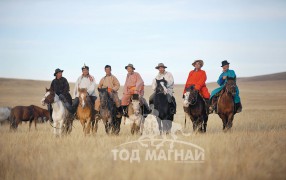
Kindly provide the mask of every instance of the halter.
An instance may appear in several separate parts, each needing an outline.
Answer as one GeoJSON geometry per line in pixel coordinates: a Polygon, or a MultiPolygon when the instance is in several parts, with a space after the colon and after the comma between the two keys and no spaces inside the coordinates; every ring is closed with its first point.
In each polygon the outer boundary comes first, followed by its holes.
{"type": "MultiPolygon", "coordinates": [[[[225,88],[227,93],[232,95],[233,96],[231,91],[230,93],[230,89],[229,91],[227,84],[229,82],[226,82],[225,88]]],[[[231,85],[230,88],[236,88],[236,87],[235,83],[234,85],[231,85]]]]}
{"type": "Polygon", "coordinates": [[[195,98],[195,99],[194,103],[190,102],[188,98],[188,102],[191,104],[189,105],[195,105],[197,103],[198,95],[200,93],[196,93],[195,98]]]}

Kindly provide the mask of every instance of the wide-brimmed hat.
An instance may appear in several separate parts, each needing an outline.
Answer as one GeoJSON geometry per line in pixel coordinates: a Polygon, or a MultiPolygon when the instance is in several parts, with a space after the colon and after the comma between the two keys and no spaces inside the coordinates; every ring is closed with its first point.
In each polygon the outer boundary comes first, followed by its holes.
{"type": "Polygon", "coordinates": [[[85,69],[89,70],[89,66],[86,66],[85,62],[84,65],[82,68],[82,70],[85,69]]]}
{"type": "Polygon", "coordinates": [[[57,73],[65,71],[60,69],[58,67],[55,71],[54,75],[55,77],[57,73]]]}
{"type": "Polygon", "coordinates": [[[167,68],[163,63],[159,63],[158,66],[155,67],[155,69],[159,69],[161,67],[167,68]]]}
{"type": "Polygon", "coordinates": [[[222,66],[220,67],[226,66],[224,65],[229,65],[230,64],[227,60],[223,60],[225,61],[222,61],[222,66]]]}
{"type": "Polygon", "coordinates": [[[135,70],[135,66],[134,68],[133,64],[127,64],[129,65],[125,66],[125,70],[126,69],[129,67],[133,68],[133,70],[135,70]]]}
{"type": "Polygon", "coordinates": [[[202,65],[201,66],[202,68],[204,64],[203,60],[195,60],[192,64],[194,67],[197,61],[198,62],[202,65]]]}

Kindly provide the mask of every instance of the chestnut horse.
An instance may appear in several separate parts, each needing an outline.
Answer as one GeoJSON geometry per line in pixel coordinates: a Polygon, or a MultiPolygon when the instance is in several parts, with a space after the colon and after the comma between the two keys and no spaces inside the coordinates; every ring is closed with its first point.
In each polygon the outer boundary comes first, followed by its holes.
{"type": "MultiPolygon", "coordinates": [[[[200,132],[204,133],[206,132],[208,117],[208,115],[206,111],[205,102],[200,94],[198,90],[196,90],[194,85],[191,85],[190,87],[186,89],[186,93],[184,95],[184,109],[185,111],[191,119],[191,120],[193,124],[193,128],[194,132],[200,132]]],[[[185,120],[185,127],[186,125],[186,118],[185,120]]]]}
{"type": "Polygon", "coordinates": [[[34,105],[29,105],[31,106],[17,106],[12,109],[10,115],[10,129],[17,129],[18,125],[23,121],[29,121],[29,132],[31,128],[32,121],[34,121],[35,127],[36,130],[37,128],[37,124],[38,118],[45,118],[43,117],[49,118],[49,114],[48,111],[39,107],[34,105]]]}
{"type": "Polygon", "coordinates": [[[94,112],[93,104],[90,97],[89,96],[86,88],[78,88],[79,96],[79,104],[77,108],[77,117],[79,118],[80,122],[82,125],[84,133],[84,135],[90,134],[90,131],[94,132],[95,113],[94,112]]]}
{"type": "Polygon", "coordinates": [[[223,125],[223,130],[226,131],[232,128],[234,116],[235,114],[235,106],[234,97],[236,94],[236,80],[237,79],[228,77],[225,86],[220,93],[217,106],[217,109],[219,117],[222,119],[223,125]]]}

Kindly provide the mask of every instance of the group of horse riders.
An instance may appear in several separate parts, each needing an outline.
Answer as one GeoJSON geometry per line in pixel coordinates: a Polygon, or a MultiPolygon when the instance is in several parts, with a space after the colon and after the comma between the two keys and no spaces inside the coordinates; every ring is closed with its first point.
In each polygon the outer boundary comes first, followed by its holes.
{"type": "MultiPolygon", "coordinates": [[[[135,68],[131,63],[124,67],[128,72],[124,86],[122,99],[120,100],[118,95],[118,91],[120,87],[120,84],[117,78],[111,73],[112,69],[110,65],[106,65],[104,69],[106,74],[100,81],[97,88],[107,88],[110,96],[116,105],[118,114],[116,115],[119,117],[127,115],[127,107],[131,101],[131,97],[135,94],[139,95],[141,103],[144,107],[147,113],[151,111],[145,98],[144,97],[144,82],[141,76],[138,72],[135,72],[135,68]]],[[[73,101],[70,92],[70,88],[67,79],[62,76],[63,70],[57,68],[54,73],[55,79],[52,81],[50,89],[54,91],[64,103],[70,113],[75,114],[79,101],[79,88],[86,88],[94,106],[96,117],[99,118],[100,103],[100,99],[95,96],[96,85],[94,77],[90,75],[88,66],[84,65],[82,68],[82,75],[77,80],[75,84],[74,95],[75,99],[73,101]]],[[[185,95],[186,89],[192,85],[194,85],[196,90],[198,90],[206,102],[207,112],[212,113],[216,108],[219,93],[223,88],[227,80],[227,77],[236,78],[236,75],[234,71],[229,69],[229,61],[222,61],[222,66],[223,71],[217,82],[220,87],[216,89],[210,94],[206,85],[207,78],[206,73],[202,68],[204,64],[203,60],[195,60],[192,64],[195,68],[190,72],[185,85],[183,96],[185,95]]],[[[152,104],[157,84],[156,79],[160,80],[164,79],[167,83],[167,85],[163,84],[164,92],[167,96],[171,109],[171,114],[176,114],[176,101],[173,95],[174,93],[174,79],[172,73],[166,71],[166,67],[163,63],[159,63],[155,68],[159,71],[152,84],[152,88],[154,91],[149,100],[149,104],[152,104]]],[[[236,110],[236,114],[242,111],[242,107],[239,95],[239,90],[236,86],[236,94],[234,98],[236,110]]],[[[48,108],[51,114],[52,112],[52,108],[50,104],[48,108]]]]}

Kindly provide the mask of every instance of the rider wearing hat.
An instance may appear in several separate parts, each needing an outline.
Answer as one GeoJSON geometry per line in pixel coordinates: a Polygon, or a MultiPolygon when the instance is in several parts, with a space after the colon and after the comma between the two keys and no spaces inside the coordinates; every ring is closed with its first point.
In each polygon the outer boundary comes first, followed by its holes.
{"type": "MultiPolygon", "coordinates": [[[[69,84],[66,78],[62,77],[62,74],[64,70],[57,68],[54,74],[55,78],[52,82],[50,88],[50,90],[54,91],[64,103],[66,107],[70,113],[74,113],[74,110],[71,105],[72,103],[72,98],[69,92],[70,90],[69,84]]],[[[48,108],[50,112],[51,122],[52,120],[52,109],[51,105],[48,105],[48,108]]]]}
{"type": "MultiPolygon", "coordinates": [[[[116,77],[111,73],[111,69],[112,70],[110,65],[106,65],[105,68],[106,75],[100,80],[98,87],[99,89],[104,88],[108,88],[108,91],[110,96],[116,105],[118,114],[117,113],[117,118],[121,118],[122,116],[122,110],[120,100],[118,96],[118,91],[120,87],[120,83],[116,77]]],[[[96,115],[99,116],[100,104],[100,97],[95,101],[95,105],[96,115]]]]}
{"type": "MultiPolygon", "coordinates": [[[[212,104],[210,108],[210,110],[211,114],[215,109],[216,112],[217,107],[218,95],[219,93],[224,87],[228,77],[237,79],[236,78],[236,75],[234,70],[230,70],[229,68],[229,64],[230,64],[227,60],[223,60],[222,63],[221,68],[222,66],[223,71],[219,78],[217,82],[220,87],[212,91],[211,96],[211,100],[212,104]]],[[[240,101],[239,90],[237,86],[236,87],[236,94],[234,97],[236,113],[240,113],[242,110],[241,99],[240,101]]]]}
{"type": "MultiPolygon", "coordinates": [[[[171,112],[172,114],[176,114],[176,101],[173,95],[174,91],[173,92],[174,86],[174,80],[173,75],[169,72],[164,69],[168,68],[162,63],[159,63],[158,66],[155,67],[155,69],[159,70],[159,72],[155,79],[153,80],[152,85],[152,89],[155,91],[157,87],[157,83],[156,79],[159,80],[165,79],[167,82],[167,84],[165,88],[164,84],[160,84],[162,85],[164,89],[166,94],[167,94],[168,102],[170,103],[171,107],[171,112]]],[[[150,96],[149,101],[149,103],[151,104],[155,103],[153,102],[154,100],[155,92],[150,96]]]]}
{"type": "Polygon", "coordinates": [[[96,99],[97,99],[95,92],[95,87],[96,85],[95,80],[93,76],[89,74],[89,66],[87,66],[84,64],[85,65],[81,68],[82,70],[82,74],[77,80],[75,84],[74,95],[75,98],[74,101],[73,105],[75,109],[76,109],[79,103],[79,94],[78,90],[82,88],[86,88],[92,102],[92,104],[94,104],[96,99]]]}
{"type": "Polygon", "coordinates": [[[149,107],[146,101],[143,96],[144,96],[144,82],[139,73],[135,72],[134,73],[135,68],[132,64],[128,64],[125,68],[128,72],[125,83],[123,91],[123,95],[121,103],[124,112],[124,116],[128,115],[127,114],[127,107],[130,103],[132,95],[137,94],[140,96],[140,100],[144,106],[144,110],[145,109],[149,112],[150,112],[149,107]]]}
{"type": "Polygon", "coordinates": [[[207,114],[209,109],[209,104],[210,94],[206,85],[207,76],[205,71],[200,68],[202,68],[204,64],[203,60],[196,60],[191,64],[196,68],[190,72],[187,80],[186,83],[183,94],[187,93],[186,92],[186,89],[192,85],[195,85],[195,89],[198,90],[204,99],[206,104],[206,108],[207,114]]]}

